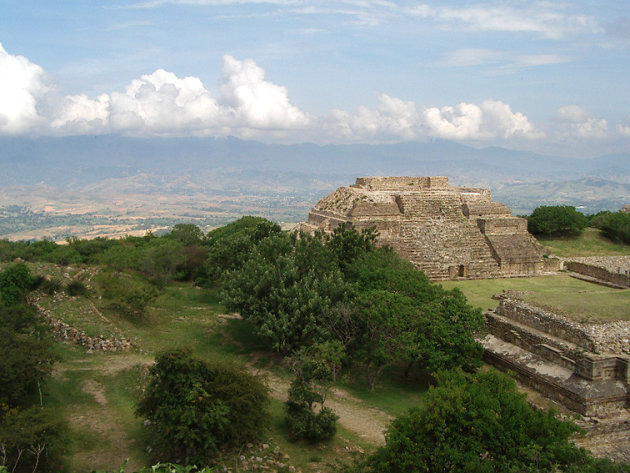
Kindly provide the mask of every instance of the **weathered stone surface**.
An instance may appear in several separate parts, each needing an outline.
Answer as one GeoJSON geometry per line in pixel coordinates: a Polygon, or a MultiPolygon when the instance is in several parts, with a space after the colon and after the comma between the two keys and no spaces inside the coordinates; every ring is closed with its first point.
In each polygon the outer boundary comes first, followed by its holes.
{"type": "Polygon", "coordinates": [[[486,350],[486,360],[499,368],[513,371],[522,382],[572,410],[586,416],[603,417],[622,414],[627,415],[630,399],[630,323],[622,321],[599,324],[580,323],[512,298],[507,291],[497,297],[501,302],[497,310],[485,312],[489,334],[481,341],[486,350]]]}
{"type": "Polygon", "coordinates": [[[354,185],[340,188],[318,202],[311,211],[307,221],[299,228],[311,232],[321,228],[329,232],[341,224],[350,223],[359,229],[375,226],[379,233],[379,243],[389,245],[404,258],[410,261],[434,280],[488,278],[539,274],[554,269],[553,262],[543,257],[542,248],[528,232],[526,220],[512,216],[509,208],[492,200],[488,189],[450,187],[446,177],[360,177],[354,185]]]}
{"type": "Polygon", "coordinates": [[[562,263],[563,268],[567,270],[593,279],[602,283],[616,287],[626,288],[630,286],[630,255],[626,256],[600,256],[563,258],[562,263]]]}

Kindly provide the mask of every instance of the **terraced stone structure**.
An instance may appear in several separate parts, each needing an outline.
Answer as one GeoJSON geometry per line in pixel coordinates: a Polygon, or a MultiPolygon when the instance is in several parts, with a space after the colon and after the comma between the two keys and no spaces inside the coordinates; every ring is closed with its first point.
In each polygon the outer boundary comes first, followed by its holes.
{"type": "Polygon", "coordinates": [[[541,247],[527,231],[527,220],[510,215],[510,209],[504,205],[493,201],[487,189],[448,186],[448,177],[359,177],[354,185],[340,188],[318,202],[310,212],[307,222],[301,225],[301,230],[310,231],[321,229],[331,232],[337,225],[350,223],[359,229],[375,226],[379,233],[379,244],[386,244],[427,274],[433,281],[464,278],[476,279],[539,274],[547,270],[541,247]]]}
{"type": "MultiPolygon", "coordinates": [[[[628,415],[630,404],[630,322],[618,321],[603,323],[578,322],[516,299],[508,291],[494,297],[501,301],[498,307],[485,313],[489,333],[483,340],[486,360],[501,369],[513,371],[520,380],[581,415],[603,418],[618,414],[628,415]]],[[[630,429],[630,425],[626,425],[625,430],[630,429]]]]}

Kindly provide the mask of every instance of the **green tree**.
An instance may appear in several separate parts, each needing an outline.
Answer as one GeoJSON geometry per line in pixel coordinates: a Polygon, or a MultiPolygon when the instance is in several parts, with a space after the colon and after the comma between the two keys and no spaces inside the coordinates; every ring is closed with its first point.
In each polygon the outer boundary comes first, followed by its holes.
{"type": "Polygon", "coordinates": [[[579,212],[572,206],[540,206],[534,210],[528,218],[528,229],[532,234],[541,236],[558,235],[574,236],[579,235],[588,224],[588,220],[585,215],[579,212]]]}
{"type": "Polygon", "coordinates": [[[163,461],[206,462],[225,446],[236,446],[259,440],[270,422],[267,407],[269,401],[266,387],[259,379],[248,373],[244,367],[214,362],[210,364],[192,357],[188,350],[170,350],[157,355],[155,365],[151,367],[149,382],[138,405],[137,414],[148,419],[157,459],[163,461]]]}
{"type": "Polygon", "coordinates": [[[336,421],[338,417],[333,411],[325,406],[326,397],[334,379],[334,371],[341,358],[340,346],[333,347],[330,342],[325,344],[316,344],[309,347],[303,347],[291,360],[292,369],[295,376],[288,393],[288,400],[285,404],[287,426],[291,440],[306,440],[317,442],[331,439],[336,434],[336,421]]]}
{"type": "Polygon", "coordinates": [[[249,253],[257,243],[267,237],[281,234],[280,226],[261,217],[246,216],[225,226],[216,229],[208,233],[203,240],[203,246],[207,248],[208,254],[204,276],[199,278],[207,285],[211,284],[222,278],[225,272],[239,267],[247,258],[249,253]]]}
{"type": "Polygon", "coordinates": [[[381,371],[394,361],[407,360],[406,376],[413,365],[419,365],[428,373],[441,369],[460,367],[472,371],[481,364],[483,349],[474,339],[474,335],[484,329],[485,325],[481,311],[470,306],[461,292],[456,290],[446,291],[440,286],[431,283],[424,273],[415,269],[411,263],[404,261],[390,248],[384,247],[366,253],[347,268],[346,280],[353,285],[355,296],[350,306],[331,318],[332,332],[337,334],[340,339],[345,339],[351,356],[365,365],[368,384],[373,389],[381,371]]]}
{"type": "Polygon", "coordinates": [[[67,428],[54,409],[37,406],[32,406],[24,409],[0,409],[0,465],[6,466],[9,471],[16,473],[26,472],[33,473],[37,471],[49,472],[56,471],[63,471],[61,456],[65,450],[67,428]]]}
{"type": "Polygon", "coordinates": [[[251,251],[240,267],[227,273],[222,286],[223,301],[230,310],[235,310],[252,323],[259,335],[268,339],[273,349],[286,354],[317,341],[329,339],[330,335],[324,322],[329,318],[333,307],[347,299],[347,287],[338,266],[321,239],[306,234],[282,233],[263,238],[251,251]]]}
{"type": "Polygon", "coordinates": [[[423,405],[396,419],[386,432],[386,445],[375,452],[361,471],[373,473],[512,472],[580,471],[573,469],[589,462],[585,451],[576,447],[568,438],[579,429],[573,424],[556,419],[553,413],[530,409],[523,394],[519,393],[513,380],[505,375],[493,371],[468,374],[459,371],[439,372],[436,387],[430,388],[423,400],[423,405]]]}
{"type": "Polygon", "coordinates": [[[7,306],[9,306],[25,302],[25,295],[32,289],[36,279],[31,274],[29,268],[23,263],[15,263],[4,269],[0,274],[0,301],[7,306]]]}
{"type": "Polygon", "coordinates": [[[630,214],[620,211],[618,212],[601,212],[591,218],[591,225],[600,229],[603,235],[613,241],[630,245],[630,214]]]}

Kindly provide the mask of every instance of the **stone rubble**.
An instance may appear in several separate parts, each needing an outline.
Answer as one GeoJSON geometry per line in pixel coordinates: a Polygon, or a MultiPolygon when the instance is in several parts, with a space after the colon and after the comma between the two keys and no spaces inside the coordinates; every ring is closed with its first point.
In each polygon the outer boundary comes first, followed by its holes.
{"type": "Polygon", "coordinates": [[[88,353],[92,353],[96,351],[108,352],[125,351],[135,348],[134,342],[127,338],[114,339],[116,338],[106,339],[101,336],[95,337],[88,336],[84,331],[73,327],[57,319],[48,311],[35,301],[32,301],[33,306],[37,309],[40,315],[49,323],[55,336],[67,342],[86,347],[88,353]]]}

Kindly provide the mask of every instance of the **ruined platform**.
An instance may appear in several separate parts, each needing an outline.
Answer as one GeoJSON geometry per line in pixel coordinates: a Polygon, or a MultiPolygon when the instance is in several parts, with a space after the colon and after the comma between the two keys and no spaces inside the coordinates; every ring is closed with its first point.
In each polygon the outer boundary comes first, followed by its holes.
{"type": "Polygon", "coordinates": [[[489,334],[481,341],[485,348],[485,357],[488,362],[503,370],[511,370],[526,385],[538,390],[545,396],[584,416],[605,418],[613,415],[627,414],[630,407],[630,324],[623,322],[596,325],[580,323],[503,295],[497,309],[485,312],[489,334]]]}
{"type": "Polygon", "coordinates": [[[374,227],[379,231],[379,244],[390,245],[396,252],[422,270],[433,280],[468,278],[472,279],[536,275],[555,269],[550,261],[543,257],[542,248],[527,231],[527,220],[510,215],[510,209],[504,205],[493,201],[487,189],[459,187],[450,187],[446,177],[358,177],[354,185],[340,188],[318,202],[311,211],[307,221],[299,228],[311,232],[320,229],[331,232],[339,225],[349,223],[359,229],[374,227]]]}

